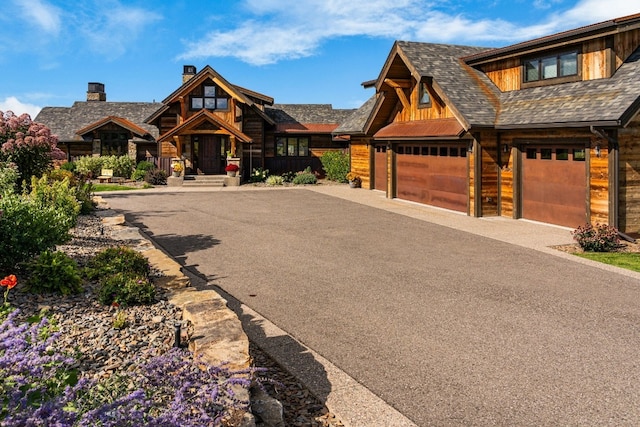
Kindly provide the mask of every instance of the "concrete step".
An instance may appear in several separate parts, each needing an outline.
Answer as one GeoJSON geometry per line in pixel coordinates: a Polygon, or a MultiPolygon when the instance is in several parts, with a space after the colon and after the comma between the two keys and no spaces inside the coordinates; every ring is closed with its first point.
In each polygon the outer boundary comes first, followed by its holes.
{"type": "Polygon", "coordinates": [[[182,186],[186,187],[191,186],[196,186],[200,187],[205,186],[211,186],[220,187],[224,186],[225,175],[186,175],[184,179],[182,186]]]}

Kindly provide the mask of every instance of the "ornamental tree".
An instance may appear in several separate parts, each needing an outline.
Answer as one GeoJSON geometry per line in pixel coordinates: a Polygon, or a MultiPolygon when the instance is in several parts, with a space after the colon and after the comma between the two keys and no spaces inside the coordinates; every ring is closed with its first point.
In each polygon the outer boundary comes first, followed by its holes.
{"type": "Polygon", "coordinates": [[[57,146],[57,137],[51,134],[51,130],[43,124],[32,121],[30,116],[25,113],[18,116],[11,111],[4,112],[0,111],[0,162],[11,162],[17,165],[20,177],[29,183],[32,176],[40,177],[51,168],[53,159],[64,159],[65,155],[57,146]]]}

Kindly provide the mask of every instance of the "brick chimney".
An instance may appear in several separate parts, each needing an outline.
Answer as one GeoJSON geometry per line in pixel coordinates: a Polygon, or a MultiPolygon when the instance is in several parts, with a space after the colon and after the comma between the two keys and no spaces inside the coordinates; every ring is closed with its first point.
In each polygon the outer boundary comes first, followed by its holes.
{"type": "Polygon", "coordinates": [[[193,77],[195,76],[196,72],[196,67],[192,65],[184,65],[183,68],[182,82],[185,83],[193,77]]]}
{"type": "Polygon", "coordinates": [[[89,82],[88,84],[87,97],[87,101],[106,101],[105,85],[102,83],[93,82],[89,82]]]}

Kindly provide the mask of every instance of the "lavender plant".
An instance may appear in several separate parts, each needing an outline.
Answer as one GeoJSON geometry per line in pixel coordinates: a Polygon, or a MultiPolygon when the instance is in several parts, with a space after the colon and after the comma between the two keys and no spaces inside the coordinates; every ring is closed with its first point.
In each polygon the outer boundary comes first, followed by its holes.
{"type": "Polygon", "coordinates": [[[130,382],[124,377],[116,376],[105,384],[83,379],[77,381],[69,372],[74,360],[61,354],[54,346],[57,335],[48,333],[46,318],[30,327],[16,322],[17,309],[0,326],[0,376],[2,380],[0,388],[0,426],[26,425],[31,426],[100,426],[104,427],[141,426],[157,427],[178,426],[185,427],[218,426],[235,411],[249,409],[248,393],[238,393],[248,390],[258,368],[234,371],[221,366],[211,366],[185,350],[175,349],[152,360],[136,373],[130,373],[130,382]],[[140,385],[131,393],[122,384],[131,383],[140,385]]]}

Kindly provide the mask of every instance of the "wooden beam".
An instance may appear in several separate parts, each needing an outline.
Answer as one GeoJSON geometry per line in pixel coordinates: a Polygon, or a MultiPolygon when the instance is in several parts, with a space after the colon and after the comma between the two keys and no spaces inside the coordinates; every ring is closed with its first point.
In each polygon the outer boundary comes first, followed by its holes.
{"type": "Polygon", "coordinates": [[[411,109],[411,105],[404,91],[404,87],[411,87],[409,86],[405,86],[405,83],[410,83],[410,81],[401,80],[403,81],[394,80],[387,78],[383,82],[394,89],[400,101],[405,109],[409,110],[411,109]]]}
{"type": "Polygon", "coordinates": [[[385,78],[384,83],[388,85],[393,88],[410,88],[412,87],[412,83],[410,79],[395,79],[385,78]]]}

